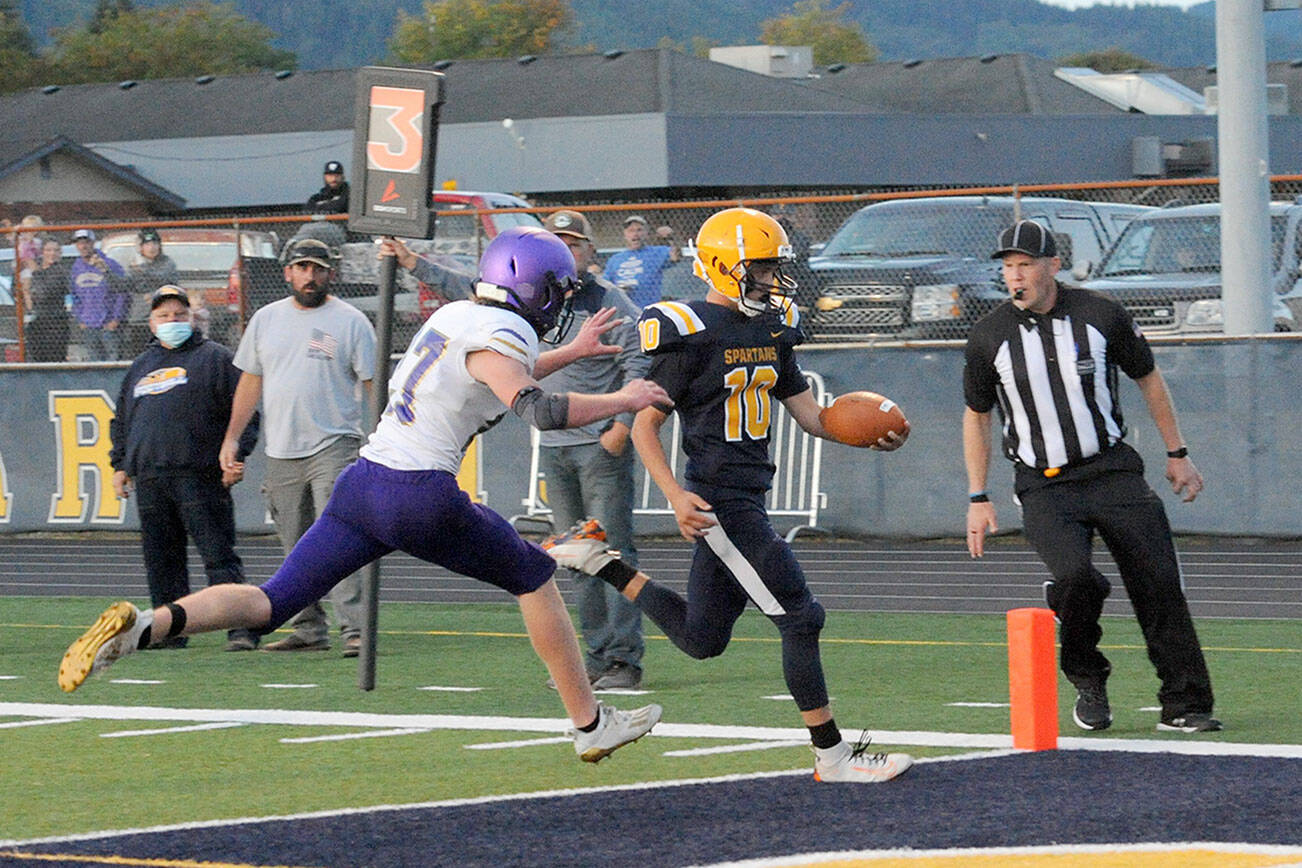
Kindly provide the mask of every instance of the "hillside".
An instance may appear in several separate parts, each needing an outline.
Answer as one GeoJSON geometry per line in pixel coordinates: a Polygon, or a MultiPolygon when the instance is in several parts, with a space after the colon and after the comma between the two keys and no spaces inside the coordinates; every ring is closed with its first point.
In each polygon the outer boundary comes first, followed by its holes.
{"type": "MultiPolygon", "coordinates": [[[[854,15],[886,60],[1024,52],[1051,59],[1073,53],[1118,47],[1166,66],[1199,66],[1215,63],[1214,2],[1203,3],[1185,12],[1167,6],[1099,6],[1073,11],[1027,0],[853,0],[854,15]]],[[[565,39],[569,48],[652,48],[665,37],[687,47],[698,36],[722,45],[758,42],[761,21],[791,9],[788,0],[661,0],[655,4],[622,0],[571,0],[579,24],[565,39]]],[[[339,68],[382,62],[398,11],[419,12],[422,0],[233,0],[237,10],[278,32],[277,46],[294,51],[302,68],[339,68]]],[[[88,18],[96,0],[21,0],[22,11],[35,38],[46,43],[52,28],[88,18]]],[[[1270,60],[1302,59],[1302,10],[1267,13],[1267,52],[1270,60]]],[[[138,7],[158,5],[164,0],[135,0],[138,7]]]]}

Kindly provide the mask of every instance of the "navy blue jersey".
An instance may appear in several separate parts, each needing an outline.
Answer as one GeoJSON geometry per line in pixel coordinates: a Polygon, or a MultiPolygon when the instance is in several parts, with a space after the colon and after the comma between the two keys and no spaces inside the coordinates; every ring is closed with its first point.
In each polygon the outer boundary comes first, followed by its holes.
{"type": "Polygon", "coordinates": [[[788,398],[809,388],[792,351],[801,338],[795,306],[782,313],[775,308],[772,315],[748,317],[738,311],[704,301],[681,302],[669,301],[647,306],[639,319],[641,347],[654,358],[648,378],[662,386],[674,401],[681,418],[684,450],[688,457],[686,481],[750,491],[767,491],[775,468],[769,456],[769,437],[773,414],[772,401],[788,398]]]}

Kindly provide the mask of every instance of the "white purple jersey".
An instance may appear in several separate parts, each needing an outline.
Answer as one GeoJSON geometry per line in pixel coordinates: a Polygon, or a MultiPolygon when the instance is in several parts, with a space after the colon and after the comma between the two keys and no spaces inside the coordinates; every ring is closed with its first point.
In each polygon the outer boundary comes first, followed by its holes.
{"type": "Polygon", "coordinates": [[[499,420],[507,409],[488,386],[474,379],[466,369],[467,354],[488,349],[518,361],[532,374],[539,352],[537,335],[524,319],[513,312],[464,300],[442,306],[426,322],[414,338],[391,378],[388,404],[377,427],[360,451],[363,458],[396,470],[442,470],[454,475],[472,438],[499,420]]]}

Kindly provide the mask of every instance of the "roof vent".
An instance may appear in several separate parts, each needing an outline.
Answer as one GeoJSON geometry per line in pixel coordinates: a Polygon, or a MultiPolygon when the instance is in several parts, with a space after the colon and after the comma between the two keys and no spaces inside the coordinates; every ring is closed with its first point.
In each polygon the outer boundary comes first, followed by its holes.
{"type": "Polygon", "coordinates": [[[911,69],[915,68],[921,64],[923,60],[917,59],[911,59],[906,61],[902,64],[904,69],[911,69]]]}
{"type": "Polygon", "coordinates": [[[134,80],[124,80],[119,83],[118,87],[123,90],[129,90],[136,87],[138,82],[134,80]]]}
{"type": "Polygon", "coordinates": [[[205,85],[215,81],[215,75],[206,74],[196,77],[195,81],[196,85],[205,85]]]}
{"type": "Polygon", "coordinates": [[[277,71],[274,75],[275,79],[280,80],[285,80],[293,76],[293,70],[287,69],[277,71]]]}
{"type": "Polygon", "coordinates": [[[1217,65],[1208,65],[1205,69],[1206,74],[1217,74],[1217,65]]]}
{"type": "Polygon", "coordinates": [[[42,88],[42,93],[48,95],[56,93],[61,90],[61,86],[57,85],[48,85],[42,88]]]}
{"type": "Polygon", "coordinates": [[[528,65],[536,61],[538,57],[532,54],[526,54],[516,58],[517,64],[524,66],[528,65]]]}
{"type": "Polygon", "coordinates": [[[618,58],[624,54],[624,50],[614,49],[603,52],[603,57],[610,61],[618,58]]]}
{"type": "Polygon", "coordinates": [[[840,73],[846,69],[846,64],[838,62],[839,63],[834,63],[826,67],[826,71],[829,73],[834,74],[840,73]]]}
{"type": "Polygon", "coordinates": [[[988,64],[998,59],[1000,55],[996,54],[987,54],[979,57],[979,62],[983,64],[988,64]]]}
{"type": "Polygon", "coordinates": [[[1289,63],[1290,67],[1295,68],[1302,68],[1302,58],[1296,58],[1289,63]]]}
{"type": "Polygon", "coordinates": [[[444,59],[446,60],[439,60],[432,64],[432,69],[435,71],[443,71],[449,68],[455,61],[444,59]]]}

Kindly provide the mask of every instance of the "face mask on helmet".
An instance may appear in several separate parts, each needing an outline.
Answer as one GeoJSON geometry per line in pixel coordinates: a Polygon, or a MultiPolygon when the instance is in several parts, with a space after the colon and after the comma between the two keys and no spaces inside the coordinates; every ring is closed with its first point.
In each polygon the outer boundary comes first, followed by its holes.
{"type": "Polygon", "coordinates": [[[783,228],[769,215],[748,208],[732,208],[719,212],[707,219],[698,232],[696,242],[690,249],[694,262],[694,273],[708,283],[715,291],[736,302],[740,311],[747,316],[784,312],[792,303],[790,295],[796,288],[796,282],[781,270],[793,261],[792,249],[783,228]]]}
{"type": "Polygon", "coordinates": [[[569,295],[579,285],[573,257],[565,243],[553,234],[536,227],[514,227],[498,235],[485,250],[480,262],[479,279],[474,288],[477,300],[516,311],[531,325],[541,340],[555,344],[563,340],[572,320],[569,295]]]}

